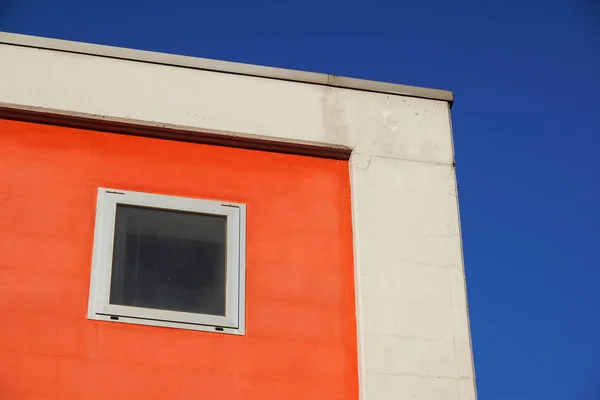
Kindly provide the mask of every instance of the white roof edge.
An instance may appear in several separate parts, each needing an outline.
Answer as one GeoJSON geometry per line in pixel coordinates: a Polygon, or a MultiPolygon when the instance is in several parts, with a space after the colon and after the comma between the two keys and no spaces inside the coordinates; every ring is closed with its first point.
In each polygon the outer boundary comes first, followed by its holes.
{"type": "Polygon", "coordinates": [[[212,71],[283,80],[382,93],[445,101],[452,104],[454,100],[453,92],[451,91],[375,81],[343,77],[333,75],[262,66],[163,53],[70,41],[34,36],[4,32],[0,32],[0,44],[5,44],[75,53],[128,60],[212,71]]]}

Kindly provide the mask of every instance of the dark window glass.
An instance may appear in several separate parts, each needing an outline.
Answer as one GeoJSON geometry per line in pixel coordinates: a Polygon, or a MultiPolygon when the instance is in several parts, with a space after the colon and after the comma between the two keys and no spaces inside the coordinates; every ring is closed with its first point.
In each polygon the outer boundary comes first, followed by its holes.
{"type": "Polygon", "coordinates": [[[110,296],[110,303],[120,305],[225,316],[226,260],[226,217],[219,216],[124,205],[117,205],[110,296]]]}

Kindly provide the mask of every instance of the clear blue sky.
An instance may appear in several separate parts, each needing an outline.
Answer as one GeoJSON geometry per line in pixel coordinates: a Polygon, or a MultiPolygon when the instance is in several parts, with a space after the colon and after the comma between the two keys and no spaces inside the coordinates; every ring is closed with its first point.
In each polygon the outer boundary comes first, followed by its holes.
{"type": "Polygon", "coordinates": [[[66,39],[327,73],[455,90],[453,118],[472,329],[479,400],[600,400],[600,169],[597,155],[600,150],[600,0],[527,1],[365,0],[330,1],[302,0],[157,1],[151,0],[58,1],[0,0],[0,30],[66,39]]]}

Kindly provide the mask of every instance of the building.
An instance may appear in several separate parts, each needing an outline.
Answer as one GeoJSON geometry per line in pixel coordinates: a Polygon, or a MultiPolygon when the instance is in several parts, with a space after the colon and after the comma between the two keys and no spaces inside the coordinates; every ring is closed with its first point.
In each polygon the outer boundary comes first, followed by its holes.
{"type": "Polygon", "coordinates": [[[473,400],[475,395],[450,119],[451,92],[437,90],[3,33],[0,37],[0,318],[0,399],[166,399],[473,400]]]}

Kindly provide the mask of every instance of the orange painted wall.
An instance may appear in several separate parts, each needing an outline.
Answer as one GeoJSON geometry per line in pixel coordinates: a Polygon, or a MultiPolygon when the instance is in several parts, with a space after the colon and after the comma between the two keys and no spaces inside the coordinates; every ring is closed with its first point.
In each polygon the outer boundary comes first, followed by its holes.
{"type": "Polygon", "coordinates": [[[0,120],[0,399],[111,399],[310,400],[350,400],[358,398],[357,356],[348,162],[159,140],[27,123],[0,120]],[[241,336],[86,320],[97,186],[247,203],[247,335],[241,336]]]}

